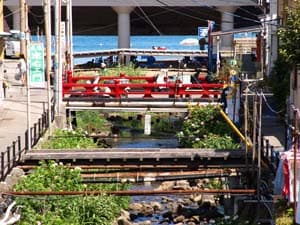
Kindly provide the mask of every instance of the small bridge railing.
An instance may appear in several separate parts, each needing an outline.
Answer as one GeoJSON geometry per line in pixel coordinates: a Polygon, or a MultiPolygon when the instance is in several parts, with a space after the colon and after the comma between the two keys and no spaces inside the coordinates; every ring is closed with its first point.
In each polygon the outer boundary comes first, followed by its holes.
{"type": "Polygon", "coordinates": [[[190,97],[194,95],[200,96],[200,98],[220,98],[224,85],[220,83],[209,83],[202,81],[199,83],[183,83],[179,80],[171,82],[166,76],[164,82],[156,82],[155,77],[143,76],[127,76],[121,73],[120,76],[79,76],[75,77],[69,76],[67,78],[67,82],[63,83],[63,97],[72,96],[99,96],[112,97],[118,99],[124,96],[129,97],[135,95],[141,95],[145,98],[149,98],[157,96],[166,95],[170,97],[179,97],[181,98],[190,97]],[[142,84],[141,81],[145,81],[142,84]]]}

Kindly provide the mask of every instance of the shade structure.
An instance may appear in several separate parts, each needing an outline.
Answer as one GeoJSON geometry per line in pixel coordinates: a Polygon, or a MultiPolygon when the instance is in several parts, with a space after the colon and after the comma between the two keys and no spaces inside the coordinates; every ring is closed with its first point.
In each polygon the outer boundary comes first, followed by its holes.
{"type": "Polygon", "coordinates": [[[199,45],[199,43],[198,39],[194,38],[187,38],[183,40],[180,42],[180,45],[185,46],[195,46],[199,45]]]}

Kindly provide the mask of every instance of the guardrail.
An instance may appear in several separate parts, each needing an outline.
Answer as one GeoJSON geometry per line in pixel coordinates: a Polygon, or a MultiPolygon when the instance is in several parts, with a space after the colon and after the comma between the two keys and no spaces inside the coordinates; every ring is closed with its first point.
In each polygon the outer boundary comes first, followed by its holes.
{"type": "MultiPolygon", "coordinates": [[[[28,146],[28,135],[30,135],[31,145],[31,147],[35,146],[46,131],[49,127],[51,123],[49,121],[48,116],[49,108],[48,110],[44,110],[44,111],[41,116],[38,120],[30,129],[30,131],[26,130],[24,136],[22,137],[24,137],[24,141],[22,141],[23,139],[21,136],[18,136],[16,140],[12,142],[12,144],[8,146],[7,146],[5,151],[1,152],[0,159],[0,179],[1,181],[5,180],[6,177],[22,158],[22,155],[29,149],[28,146]]],[[[53,104],[51,109],[52,113],[52,116],[51,121],[55,120],[54,119],[54,108],[53,104]]]]}
{"type": "Polygon", "coordinates": [[[158,95],[167,95],[170,97],[178,97],[183,98],[195,95],[200,96],[200,98],[220,98],[224,85],[220,83],[209,83],[202,81],[199,83],[183,83],[181,80],[169,81],[167,75],[164,80],[159,82],[155,80],[155,77],[143,76],[127,76],[123,74],[119,76],[81,76],[73,77],[68,73],[67,80],[63,85],[63,97],[66,98],[69,96],[102,96],[115,98],[119,99],[124,96],[129,97],[133,95],[141,95],[145,98],[151,98],[158,95]],[[145,81],[142,83],[139,81],[145,81]]]}

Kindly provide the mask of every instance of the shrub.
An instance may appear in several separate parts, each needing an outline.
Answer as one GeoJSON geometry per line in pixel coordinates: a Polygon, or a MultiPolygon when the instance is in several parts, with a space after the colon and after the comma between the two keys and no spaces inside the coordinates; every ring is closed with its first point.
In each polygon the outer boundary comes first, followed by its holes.
{"type": "MultiPolygon", "coordinates": [[[[41,224],[54,225],[76,225],[91,224],[108,225],[112,224],[112,220],[118,215],[121,208],[127,206],[129,202],[129,197],[117,197],[104,194],[97,196],[54,196],[25,198],[21,197],[16,197],[17,204],[22,206],[22,216],[20,224],[25,225],[37,224],[39,221],[41,224]]],[[[31,174],[21,179],[15,187],[15,191],[83,191],[87,189],[86,185],[82,183],[80,172],[80,169],[70,169],[61,164],[57,164],[54,162],[41,162],[40,166],[31,174]]],[[[113,186],[99,186],[96,190],[102,190],[101,187],[105,190],[125,189],[126,185],[118,185],[114,184],[113,186]]]]}
{"type": "Polygon", "coordinates": [[[98,144],[94,143],[94,142],[93,138],[86,137],[83,131],[81,130],[71,131],[58,129],[54,131],[53,136],[51,139],[41,144],[41,148],[48,149],[71,149],[96,148],[98,144]]]}
{"type": "Polygon", "coordinates": [[[183,124],[183,129],[177,135],[179,139],[180,144],[185,147],[200,148],[206,148],[229,149],[235,149],[239,147],[239,146],[233,138],[233,135],[231,130],[222,117],[219,111],[212,104],[207,106],[203,106],[195,107],[191,108],[188,116],[183,124]]]}

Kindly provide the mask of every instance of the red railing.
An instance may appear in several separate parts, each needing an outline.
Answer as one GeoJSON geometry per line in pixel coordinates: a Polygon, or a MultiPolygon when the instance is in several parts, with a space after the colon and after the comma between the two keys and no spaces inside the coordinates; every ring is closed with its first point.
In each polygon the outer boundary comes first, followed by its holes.
{"type": "MultiPolygon", "coordinates": [[[[107,96],[116,98],[129,97],[135,95],[141,95],[145,98],[150,98],[159,95],[168,95],[168,97],[173,97],[182,98],[189,97],[196,95],[200,98],[219,98],[223,88],[223,84],[217,83],[207,83],[203,82],[195,84],[183,84],[179,79],[175,82],[171,82],[157,83],[154,76],[128,76],[124,74],[120,74],[120,76],[79,76],[73,77],[70,72],[67,77],[67,82],[63,82],[63,93],[64,97],[73,96],[107,96]],[[134,83],[134,81],[139,81],[139,83],[134,83]],[[145,82],[140,83],[141,80],[145,82]]],[[[167,80],[166,76],[165,80],[167,80]]]]}

